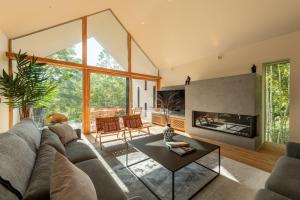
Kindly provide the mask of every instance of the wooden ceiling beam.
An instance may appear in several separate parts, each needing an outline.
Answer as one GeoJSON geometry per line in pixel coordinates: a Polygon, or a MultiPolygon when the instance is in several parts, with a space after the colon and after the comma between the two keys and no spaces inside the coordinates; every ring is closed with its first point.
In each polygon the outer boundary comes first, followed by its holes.
{"type": "MultiPolygon", "coordinates": [[[[161,77],[131,72],[118,70],[110,69],[103,67],[90,66],[88,65],[77,63],[68,62],[64,61],[56,60],[50,58],[38,57],[34,57],[38,59],[36,60],[41,63],[45,63],[49,65],[74,69],[84,70],[88,70],[89,72],[103,74],[116,76],[125,77],[136,79],[140,79],[152,81],[156,81],[160,79],[161,79],[161,77]]],[[[6,56],[10,59],[15,60],[17,54],[15,53],[6,52],[6,56]]],[[[32,56],[28,56],[28,58],[32,58],[32,56]]]]}

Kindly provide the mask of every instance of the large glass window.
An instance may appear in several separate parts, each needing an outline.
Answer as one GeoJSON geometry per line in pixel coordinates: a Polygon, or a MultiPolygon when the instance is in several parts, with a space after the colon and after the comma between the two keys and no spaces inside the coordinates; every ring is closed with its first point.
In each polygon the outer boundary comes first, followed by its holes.
{"type": "Polygon", "coordinates": [[[82,20],[79,20],[68,23],[52,28],[42,31],[20,38],[16,39],[12,41],[12,51],[17,53],[20,49],[22,52],[26,52],[30,55],[34,55],[40,57],[49,57],[53,59],[71,62],[82,63],[82,20]],[[70,53],[67,51],[72,51],[72,59],[70,59],[70,53]],[[64,52],[59,54],[56,53],[62,51],[64,52]],[[68,56],[64,56],[63,53],[65,54],[68,56]]]}
{"type": "Polygon", "coordinates": [[[284,62],[269,63],[264,65],[265,69],[265,141],[274,143],[283,144],[287,142],[289,138],[289,112],[290,80],[290,65],[289,61],[282,61],[284,62]]]}
{"type": "Polygon", "coordinates": [[[112,13],[108,10],[88,17],[87,19],[88,35],[88,39],[87,43],[88,47],[87,58],[88,65],[120,70],[124,71],[128,71],[128,61],[127,38],[127,32],[122,26],[112,13]]]}
{"type": "Polygon", "coordinates": [[[125,78],[114,76],[98,74],[91,73],[91,100],[90,104],[91,108],[91,126],[92,130],[95,130],[95,117],[99,117],[120,116],[126,114],[127,102],[128,95],[127,94],[127,87],[128,83],[125,78]]]}
{"type": "Polygon", "coordinates": [[[157,76],[158,74],[158,70],[140,47],[133,39],[132,42],[132,48],[131,46],[132,52],[132,72],[150,75],[157,76]]]}
{"type": "Polygon", "coordinates": [[[51,66],[46,66],[47,73],[51,78],[53,82],[57,87],[53,93],[44,99],[39,104],[34,106],[33,113],[35,121],[37,122],[39,126],[45,126],[45,119],[50,115],[54,113],[61,113],[65,115],[69,118],[69,123],[77,128],[81,128],[82,116],[82,74],[81,70],[69,69],[59,67],[51,66]]]}

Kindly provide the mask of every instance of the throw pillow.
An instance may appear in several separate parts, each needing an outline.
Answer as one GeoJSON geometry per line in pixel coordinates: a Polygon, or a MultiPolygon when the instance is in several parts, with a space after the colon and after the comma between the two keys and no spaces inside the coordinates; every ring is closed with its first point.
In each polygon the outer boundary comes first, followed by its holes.
{"type": "Polygon", "coordinates": [[[30,148],[26,142],[21,138],[14,134],[8,133],[0,134],[0,175],[1,183],[8,189],[9,189],[19,197],[22,197],[24,194],[30,179],[31,173],[33,169],[35,161],[36,155],[30,148]]]}
{"type": "Polygon", "coordinates": [[[55,158],[52,175],[50,189],[50,194],[51,200],[83,200],[81,199],[88,200],[97,200],[97,196],[96,191],[92,182],[88,175],[74,165],[66,158],[64,156],[57,152],[55,158]]]}
{"type": "Polygon", "coordinates": [[[28,118],[26,118],[12,127],[12,128],[7,132],[15,134],[20,137],[27,142],[27,143],[34,152],[36,152],[39,147],[41,138],[41,133],[32,119],[28,118]]]}
{"type": "Polygon", "coordinates": [[[43,144],[47,144],[53,147],[59,152],[64,155],[66,155],[66,153],[65,148],[57,135],[50,130],[48,129],[44,129],[42,132],[41,145],[43,144]]]}
{"type": "Polygon", "coordinates": [[[78,137],[75,131],[70,125],[63,123],[61,124],[56,124],[52,126],[49,126],[49,129],[55,133],[56,134],[57,134],[63,145],[67,144],[67,143],[72,141],[76,139],[78,139],[78,137]]]}
{"type": "Polygon", "coordinates": [[[42,144],[40,147],[35,164],[35,166],[31,176],[29,185],[24,196],[23,200],[29,200],[38,199],[49,200],[50,198],[50,182],[52,170],[54,162],[55,156],[57,152],[52,146],[46,144],[42,144]]]}

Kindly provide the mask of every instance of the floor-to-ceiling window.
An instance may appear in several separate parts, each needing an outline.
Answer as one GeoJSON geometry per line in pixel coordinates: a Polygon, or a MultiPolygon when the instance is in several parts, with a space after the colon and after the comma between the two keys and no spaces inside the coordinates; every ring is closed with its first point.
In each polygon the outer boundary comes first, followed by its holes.
{"type": "Polygon", "coordinates": [[[91,91],[90,89],[91,94],[90,101],[91,123],[91,130],[95,132],[95,118],[100,117],[122,116],[126,114],[127,100],[127,92],[126,88],[127,88],[126,78],[115,76],[91,73],[91,91]]]}
{"type": "Polygon", "coordinates": [[[37,56],[46,62],[45,70],[53,83],[57,86],[54,92],[49,95],[36,105],[33,106],[33,117],[40,126],[45,126],[45,118],[49,115],[55,113],[62,113],[68,116],[71,123],[76,126],[82,126],[85,133],[95,126],[94,122],[95,116],[105,110],[114,111],[116,115],[122,115],[130,113],[136,107],[143,107],[142,118],[151,121],[151,111],[155,104],[156,83],[159,81],[158,70],[153,63],[110,10],[104,11],[46,29],[12,39],[12,43],[11,53],[16,53],[20,50],[29,54],[37,56]],[[140,86],[140,105],[135,104],[136,88],[140,86]]]}
{"type": "MultiPolygon", "coordinates": [[[[43,126],[47,124],[46,119],[48,115],[55,113],[64,113],[69,119],[70,123],[77,127],[81,127],[82,117],[82,71],[75,69],[68,69],[53,65],[46,65],[45,70],[52,83],[57,86],[55,90],[36,105],[34,105],[32,110],[33,117],[39,126],[43,126]]],[[[82,25],[81,20],[76,20],[53,28],[34,33],[24,37],[17,38],[12,41],[12,51],[17,52],[21,50],[23,53],[26,52],[30,55],[49,58],[50,59],[72,63],[81,64],[82,62],[82,54],[81,50],[82,42],[82,25]]]]}
{"type": "Polygon", "coordinates": [[[290,63],[288,59],[284,61],[269,63],[264,64],[265,90],[265,141],[280,144],[284,144],[288,141],[289,137],[289,109],[290,101],[289,103],[290,89],[290,63]]]}

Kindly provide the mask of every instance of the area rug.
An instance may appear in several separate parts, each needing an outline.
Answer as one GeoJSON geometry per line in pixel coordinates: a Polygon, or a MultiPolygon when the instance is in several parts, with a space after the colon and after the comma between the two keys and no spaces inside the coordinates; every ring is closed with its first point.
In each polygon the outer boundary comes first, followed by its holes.
{"type": "MultiPolygon", "coordinates": [[[[207,186],[191,199],[196,200],[242,200],[253,199],[257,190],[264,187],[265,182],[269,175],[269,173],[222,156],[221,159],[221,174],[207,186]]],[[[126,149],[124,143],[120,142],[105,143],[105,147],[101,150],[98,144],[93,144],[96,150],[99,154],[99,158],[104,164],[114,178],[127,195],[129,197],[140,196],[147,200],[153,200],[157,199],[126,167],[125,163],[126,159],[126,149]]],[[[150,159],[130,168],[162,199],[171,199],[171,173],[153,160],[150,159]]],[[[204,184],[214,177],[214,173],[207,169],[197,164],[193,163],[177,172],[175,176],[175,200],[182,200],[187,199],[204,184]]],[[[215,170],[218,170],[218,157],[216,153],[212,153],[197,161],[198,162],[215,170]]],[[[129,154],[129,164],[148,158],[145,155],[131,148],[129,154]]]]}

